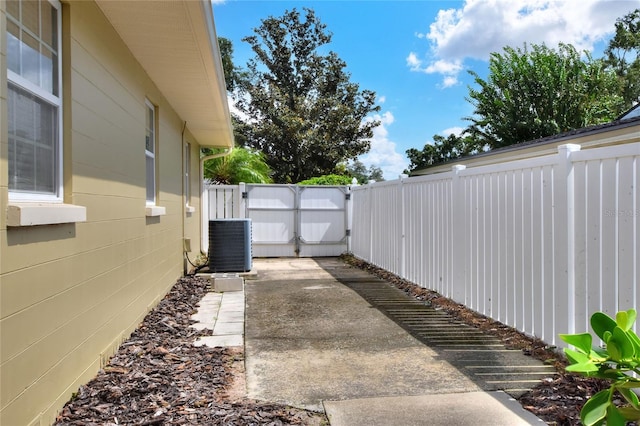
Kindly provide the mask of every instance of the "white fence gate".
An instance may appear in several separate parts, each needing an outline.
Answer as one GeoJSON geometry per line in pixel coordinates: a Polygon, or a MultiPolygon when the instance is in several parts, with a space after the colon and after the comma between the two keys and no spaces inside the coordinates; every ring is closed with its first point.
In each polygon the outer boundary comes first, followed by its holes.
{"type": "Polygon", "coordinates": [[[308,186],[286,185],[243,184],[236,186],[212,185],[205,188],[203,201],[209,212],[203,216],[207,223],[203,223],[203,248],[208,246],[208,220],[228,218],[252,218],[252,251],[254,257],[290,257],[337,256],[349,250],[350,196],[350,186],[308,186]]]}
{"type": "Polygon", "coordinates": [[[352,251],[356,256],[451,298],[479,312],[552,344],[558,343],[557,334],[588,331],[590,314],[598,310],[614,315],[617,310],[640,307],[640,142],[580,151],[577,145],[560,146],[556,155],[466,169],[461,165],[450,172],[352,188],[353,206],[352,251]]]}

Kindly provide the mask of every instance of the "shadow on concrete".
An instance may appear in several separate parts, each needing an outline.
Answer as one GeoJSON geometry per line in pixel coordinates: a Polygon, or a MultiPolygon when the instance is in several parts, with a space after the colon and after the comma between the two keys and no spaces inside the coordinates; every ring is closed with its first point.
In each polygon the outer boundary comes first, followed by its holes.
{"type": "Polygon", "coordinates": [[[334,260],[315,259],[319,265],[333,276],[336,280],[354,291],[376,309],[415,338],[436,352],[438,358],[454,366],[482,389],[488,391],[504,391],[516,399],[544,379],[555,376],[555,368],[525,354],[520,350],[507,349],[501,340],[476,328],[460,322],[442,310],[434,309],[428,302],[417,300],[387,281],[370,274],[366,277],[357,277],[343,272],[340,268],[336,268],[334,260]]]}

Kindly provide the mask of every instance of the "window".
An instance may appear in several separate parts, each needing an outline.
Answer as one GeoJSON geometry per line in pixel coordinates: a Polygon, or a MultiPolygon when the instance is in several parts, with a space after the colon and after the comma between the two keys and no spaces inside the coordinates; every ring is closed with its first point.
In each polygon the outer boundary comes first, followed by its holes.
{"type": "Polygon", "coordinates": [[[146,203],[149,205],[156,205],[156,163],[155,158],[156,154],[156,111],[154,105],[147,101],[146,102],[146,125],[145,148],[146,172],[146,203]]]}
{"type": "Polygon", "coordinates": [[[191,189],[190,178],[191,156],[191,144],[187,142],[185,143],[184,162],[184,188],[185,200],[186,206],[189,206],[191,202],[191,189]]]}
{"type": "Polygon", "coordinates": [[[6,0],[7,23],[7,71],[8,87],[7,98],[8,120],[8,167],[10,200],[41,200],[62,201],[62,131],[61,66],[60,37],[61,27],[60,3],[54,0],[42,0],[26,1],[6,0]]]}
{"type": "Polygon", "coordinates": [[[191,206],[191,143],[187,142],[184,148],[184,184],[185,206],[185,211],[187,215],[191,215],[196,211],[195,207],[191,206]]]}

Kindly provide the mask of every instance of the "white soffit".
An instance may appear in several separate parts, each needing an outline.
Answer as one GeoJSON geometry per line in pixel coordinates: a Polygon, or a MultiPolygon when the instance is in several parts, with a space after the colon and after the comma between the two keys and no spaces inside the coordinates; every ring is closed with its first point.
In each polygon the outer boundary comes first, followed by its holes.
{"type": "Polygon", "coordinates": [[[223,71],[215,30],[212,7],[209,0],[175,0],[171,1],[143,0],[133,1],[97,0],[97,4],[133,54],[181,118],[187,122],[187,127],[201,145],[230,148],[233,144],[233,136],[223,71]]]}

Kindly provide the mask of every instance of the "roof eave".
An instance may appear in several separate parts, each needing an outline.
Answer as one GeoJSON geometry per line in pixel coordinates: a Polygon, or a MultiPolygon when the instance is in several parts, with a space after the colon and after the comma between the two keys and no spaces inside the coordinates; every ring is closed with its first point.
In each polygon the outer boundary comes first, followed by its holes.
{"type": "Polygon", "coordinates": [[[147,0],[134,2],[105,0],[95,0],[103,13],[148,75],[182,120],[187,123],[188,129],[200,145],[221,148],[233,147],[233,133],[222,64],[215,28],[212,6],[210,0],[182,0],[170,1],[147,0]]]}

